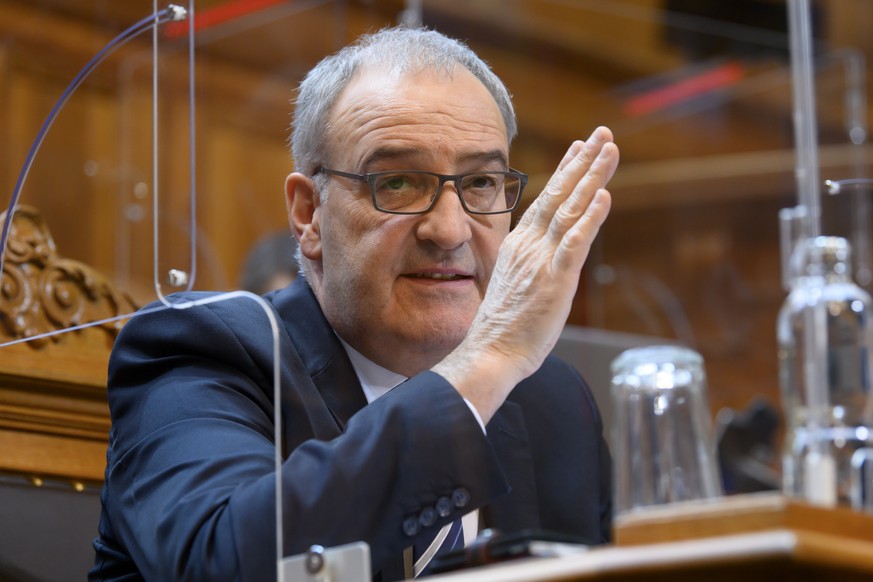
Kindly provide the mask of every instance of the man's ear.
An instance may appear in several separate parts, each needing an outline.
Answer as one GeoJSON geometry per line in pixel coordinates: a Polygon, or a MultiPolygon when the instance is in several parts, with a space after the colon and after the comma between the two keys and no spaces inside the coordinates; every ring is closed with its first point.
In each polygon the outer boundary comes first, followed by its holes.
{"type": "Polygon", "coordinates": [[[285,184],[286,204],[288,212],[289,224],[297,239],[298,239],[302,255],[311,261],[319,261],[321,257],[321,245],[319,215],[320,202],[312,178],[296,172],[287,176],[285,184]]]}

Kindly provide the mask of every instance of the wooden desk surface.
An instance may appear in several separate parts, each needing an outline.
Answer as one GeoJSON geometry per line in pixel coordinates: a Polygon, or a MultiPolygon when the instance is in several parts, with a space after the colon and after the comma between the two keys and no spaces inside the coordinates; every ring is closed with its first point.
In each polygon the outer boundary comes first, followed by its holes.
{"type": "Polygon", "coordinates": [[[588,580],[703,581],[740,580],[744,582],[780,580],[873,580],[873,516],[840,509],[833,510],[802,505],[777,495],[734,498],[704,506],[665,507],[651,513],[641,513],[628,520],[620,520],[617,529],[618,545],[606,546],[559,557],[524,559],[433,578],[448,582],[519,582],[588,580]]]}
{"type": "Polygon", "coordinates": [[[663,580],[704,581],[739,580],[745,582],[783,580],[873,580],[873,545],[862,543],[842,544],[826,537],[781,530],[774,531],[627,547],[613,546],[590,550],[576,555],[553,558],[531,558],[434,577],[434,581],[457,582],[514,582],[596,580],[659,581],[663,580]]]}
{"type": "Polygon", "coordinates": [[[845,507],[828,508],[806,504],[777,493],[762,493],[729,497],[712,501],[680,503],[662,506],[620,516],[615,521],[614,539],[617,545],[625,546],[772,530],[779,529],[836,536],[840,538],[858,540],[873,544],[873,514],[854,511],[845,507]]]}

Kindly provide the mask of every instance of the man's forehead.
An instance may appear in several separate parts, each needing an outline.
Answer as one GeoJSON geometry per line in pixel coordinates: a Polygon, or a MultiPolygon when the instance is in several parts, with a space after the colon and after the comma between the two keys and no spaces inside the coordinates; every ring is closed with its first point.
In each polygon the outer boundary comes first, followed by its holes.
{"type": "Polygon", "coordinates": [[[418,142],[425,141],[438,149],[443,146],[453,149],[453,155],[459,162],[499,160],[505,164],[508,154],[505,121],[490,91],[470,72],[459,65],[450,77],[438,70],[417,70],[397,71],[374,65],[357,73],[339,96],[330,115],[329,142],[347,152],[361,145],[359,164],[372,164],[384,160],[426,156],[418,142]],[[464,147],[450,139],[449,135],[473,142],[464,147]]]}

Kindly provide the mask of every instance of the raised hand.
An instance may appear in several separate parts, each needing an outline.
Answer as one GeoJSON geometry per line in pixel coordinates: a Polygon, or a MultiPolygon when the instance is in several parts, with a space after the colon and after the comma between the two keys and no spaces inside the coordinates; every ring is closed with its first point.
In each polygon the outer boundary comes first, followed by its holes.
{"type": "Polygon", "coordinates": [[[515,385],[538,369],[554,345],[565,323],[577,288],[581,270],[594,239],[609,212],[611,197],[605,187],[617,167],[619,154],[611,133],[606,127],[598,127],[588,140],[573,143],[544,189],[502,244],[487,292],[467,335],[458,348],[432,369],[447,379],[475,406],[486,423],[515,385]]]}

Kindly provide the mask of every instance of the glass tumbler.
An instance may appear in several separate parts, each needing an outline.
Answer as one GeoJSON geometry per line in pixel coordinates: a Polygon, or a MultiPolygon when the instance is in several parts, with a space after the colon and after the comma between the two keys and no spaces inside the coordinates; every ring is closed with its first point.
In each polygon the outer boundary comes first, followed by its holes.
{"type": "Polygon", "coordinates": [[[707,400],[705,375],[701,356],[693,350],[678,346],[648,346],[626,350],[612,362],[611,396],[613,407],[613,421],[611,433],[615,495],[615,515],[661,504],[717,497],[722,494],[711,419],[707,400]]]}

